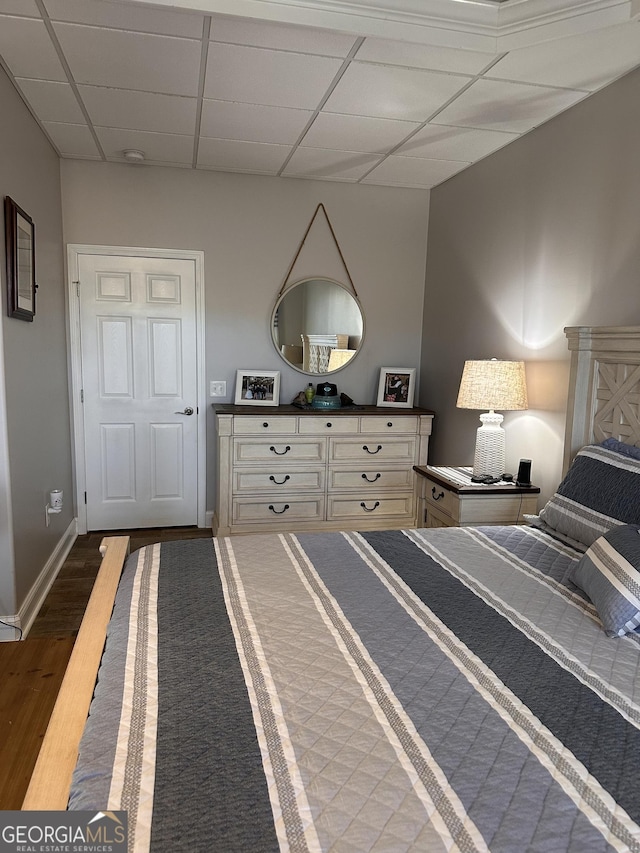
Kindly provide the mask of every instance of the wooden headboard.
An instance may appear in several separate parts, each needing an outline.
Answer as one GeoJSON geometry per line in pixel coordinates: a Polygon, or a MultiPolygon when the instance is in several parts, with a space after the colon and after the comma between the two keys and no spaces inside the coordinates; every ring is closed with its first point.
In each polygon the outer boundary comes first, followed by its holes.
{"type": "Polygon", "coordinates": [[[610,436],[628,444],[640,446],[640,326],[606,327],[581,327],[565,327],[571,358],[570,381],[563,467],[565,472],[576,453],[584,444],[599,443],[610,436]]]}

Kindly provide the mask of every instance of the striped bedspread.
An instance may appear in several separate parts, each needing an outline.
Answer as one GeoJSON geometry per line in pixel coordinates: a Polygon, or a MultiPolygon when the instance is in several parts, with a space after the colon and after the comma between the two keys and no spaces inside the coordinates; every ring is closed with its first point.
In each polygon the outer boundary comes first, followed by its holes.
{"type": "Polygon", "coordinates": [[[579,554],[530,527],[490,527],[360,533],[274,534],[165,543],[143,549],[130,557],[121,583],[95,697],[82,744],[69,809],[128,810],[131,850],[159,853],[253,853],[261,851],[395,851],[591,852],[640,850],[640,637],[607,639],[591,604],[563,585],[563,576],[579,554]]]}

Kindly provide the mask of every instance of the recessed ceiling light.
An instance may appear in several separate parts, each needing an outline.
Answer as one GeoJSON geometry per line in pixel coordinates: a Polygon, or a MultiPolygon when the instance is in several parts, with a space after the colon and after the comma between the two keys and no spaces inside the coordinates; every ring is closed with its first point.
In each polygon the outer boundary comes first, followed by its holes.
{"type": "Polygon", "coordinates": [[[127,149],[122,152],[124,157],[128,162],[135,163],[140,163],[144,161],[145,155],[143,151],[132,149],[127,149]]]}

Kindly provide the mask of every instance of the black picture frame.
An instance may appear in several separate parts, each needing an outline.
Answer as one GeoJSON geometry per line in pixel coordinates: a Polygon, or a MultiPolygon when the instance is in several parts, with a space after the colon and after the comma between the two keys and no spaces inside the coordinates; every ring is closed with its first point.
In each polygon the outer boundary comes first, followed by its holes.
{"type": "Polygon", "coordinates": [[[33,322],[36,310],[35,251],[35,226],[32,219],[17,203],[7,196],[4,201],[7,286],[7,311],[9,316],[29,322],[33,322]]]}

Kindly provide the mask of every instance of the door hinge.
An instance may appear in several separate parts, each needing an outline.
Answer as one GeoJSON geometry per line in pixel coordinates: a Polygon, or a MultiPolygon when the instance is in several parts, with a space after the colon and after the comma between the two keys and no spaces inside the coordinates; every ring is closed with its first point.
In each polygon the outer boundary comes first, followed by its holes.
{"type": "Polygon", "coordinates": [[[87,493],[85,490],[84,495],[84,503],[87,504],[87,493]]]}
{"type": "Polygon", "coordinates": [[[78,298],[80,294],[80,284],[79,280],[74,282],[73,282],[76,286],[76,294],[78,298]]]}
{"type": "Polygon", "coordinates": [[[80,391],[80,400],[82,404],[84,401],[84,392],[82,388],[80,391]]]}

